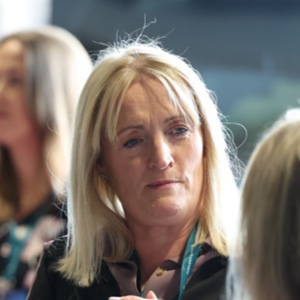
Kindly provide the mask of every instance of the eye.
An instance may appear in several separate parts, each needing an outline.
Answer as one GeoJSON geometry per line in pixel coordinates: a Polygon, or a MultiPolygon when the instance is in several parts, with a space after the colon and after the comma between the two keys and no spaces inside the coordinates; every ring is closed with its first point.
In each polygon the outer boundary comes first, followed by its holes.
{"type": "Polygon", "coordinates": [[[174,128],[171,132],[171,134],[176,135],[184,135],[188,130],[188,128],[182,126],[174,128]]]}
{"type": "Polygon", "coordinates": [[[9,84],[13,86],[18,86],[23,84],[23,79],[18,77],[11,77],[9,80],[9,84]]]}
{"type": "Polygon", "coordinates": [[[141,143],[141,139],[136,138],[132,138],[128,140],[123,146],[126,148],[132,148],[138,144],[140,141],[141,143]]]}

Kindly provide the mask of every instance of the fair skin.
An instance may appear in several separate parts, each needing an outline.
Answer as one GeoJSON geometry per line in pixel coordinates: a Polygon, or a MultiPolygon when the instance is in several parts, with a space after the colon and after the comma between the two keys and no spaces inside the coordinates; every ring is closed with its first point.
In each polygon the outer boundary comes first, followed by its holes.
{"type": "Polygon", "coordinates": [[[142,283],[145,283],[161,262],[168,258],[177,257],[182,255],[189,235],[200,213],[199,206],[202,189],[203,165],[203,145],[202,132],[199,127],[192,124],[186,120],[182,116],[171,103],[165,90],[161,83],[153,79],[133,83],[126,93],[123,101],[117,126],[117,140],[110,142],[108,138],[104,139],[100,171],[106,174],[110,183],[121,201],[125,212],[127,224],[133,236],[136,250],[139,256],[142,283]]]}
{"type": "MultiPolygon", "coordinates": [[[[120,300],[138,300],[142,298],[135,296],[126,296],[124,297],[120,297],[120,300]]],[[[145,298],[146,299],[157,299],[157,298],[154,292],[153,291],[149,291],[145,298]]]]}
{"type": "Polygon", "coordinates": [[[34,209],[38,207],[50,191],[50,184],[42,154],[41,135],[27,108],[26,103],[25,68],[24,47],[18,40],[9,40],[0,45],[0,146],[7,149],[12,160],[18,180],[21,197],[21,211],[15,212],[14,219],[21,220],[31,213],[34,209]]]}

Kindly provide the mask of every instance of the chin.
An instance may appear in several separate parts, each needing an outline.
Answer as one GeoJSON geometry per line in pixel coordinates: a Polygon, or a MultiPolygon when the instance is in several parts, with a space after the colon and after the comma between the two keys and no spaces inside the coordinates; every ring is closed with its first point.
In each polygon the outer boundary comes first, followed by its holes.
{"type": "Polygon", "coordinates": [[[157,217],[167,218],[170,217],[176,217],[180,216],[183,212],[183,207],[178,205],[174,205],[174,203],[154,203],[152,206],[152,214],[157,217]]]}

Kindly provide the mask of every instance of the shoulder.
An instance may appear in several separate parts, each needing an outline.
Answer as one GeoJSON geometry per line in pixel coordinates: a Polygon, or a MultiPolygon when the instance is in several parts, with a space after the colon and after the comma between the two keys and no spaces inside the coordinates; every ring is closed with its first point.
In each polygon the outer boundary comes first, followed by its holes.
{"type": "Polygon", "coordinates": [[[73,283],[65,279],[59,272],[55,270],[56,263],[63,257],[65,251],[66,239],[64,238],[59,238],[44,244],[44,251],[39,263],[37,271],[35,280],[28,296],[28,300],[37,300],[35,299],[51,300],[55,299],[58,300],[67,299],[73,293],[74,287],[73,283]]]}
{"type": "Polygon", "coordinates": [[[197,275],[197,279],[202,281],[207,279],[217,274],[221,273],[226,272],[226,270],[228,262],[228,258],[219,254],[214,248],[209,245],[205,245],[206,247],[203,254],[204,262],[197,271],[195,275],[197,275]]]}
{"type": "Polygon", "coordinates": [[[187,285],[183,296],[183,300],[194,299],[200,298],[204,300],[216,300],[220,298],[224,291],[225,285],[228,258],[220,255],[211,247],[205,254],[209,257],[197,270],[193,275],[187,285]]]}
{"type": "Polygon", "coordinates": [[[57,260],[63,257],[65,253],[66,249],[67,242],[67,238],[66,236],[62,236],[62,237],[57,238],[48,242],[44,244],[44,249],[45,255],[51,259],[56,260],[57,260]]]}
{"type": "Polygon", "coordinates": [[[106,263],[103,260],[101,272],[99,272],[99,277],[90,287],[80,287],[75,283],[67,279],[59,272],[55,268],[59,260],[64,257],[67,250],[67,237],[62,237],[45,244],[43,256],[40,262],[36,277],[36,280],[33,286],[28,300],[34,300],[38,299],[48,300],[83,299],[108,299],[110,296],[119,294],[119,289],[117,284],[109,270],[106,263]],[[40,295],[46,295],[42,297],[42,299],[40,295]]]}
{"type": "MultiPolygon", "coordinates": [[[[56,270],[56,268],[57,264],[62,257],[63,259],[63,257],[65,253],[66,242],[66,238],[62,237],[48,242],[44,244],[44,251],[40,260],[39,264],[38,271],[41,274],[39,275],[43,274],[43,278],[51,285],[56,285],[56,283],[61,281],[65,281],[61,273],[56,270]]],[[[39,278],[36,279],[39,280],[39,278]]]]}

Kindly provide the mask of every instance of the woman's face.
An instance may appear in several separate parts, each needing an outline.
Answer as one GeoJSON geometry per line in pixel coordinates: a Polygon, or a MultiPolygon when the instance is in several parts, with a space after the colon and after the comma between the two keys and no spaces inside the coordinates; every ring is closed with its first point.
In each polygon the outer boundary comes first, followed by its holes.
{"type": "Polygon", "coordinates": [[[25,73],[24,49],[21,43],[16,40],[9,40],[0,45],[0,144],[9,147],[20,140],[25,138],[34,131],[35,126],[28,112],[26,105],[25,73]]]}
{"type": "Polygon", "coordinates": [[[160,224],[179,224],[179,222],[199,216],[199,204],[202,187],[203,167],[202,163],[203,149],[202,133],[199,127],[190,124],[181,116],[170,102],[167,94],[162,84],[153,79],[148,79],[147,84],[133,83],[126,94],[122,105],[117,128],[117,140],[111,143],[106,137],[104,140],[102,161],[100,169],[107,175],[109,182],[117,194],[123,206],[128,223],[149,225],[160,224]]]}

